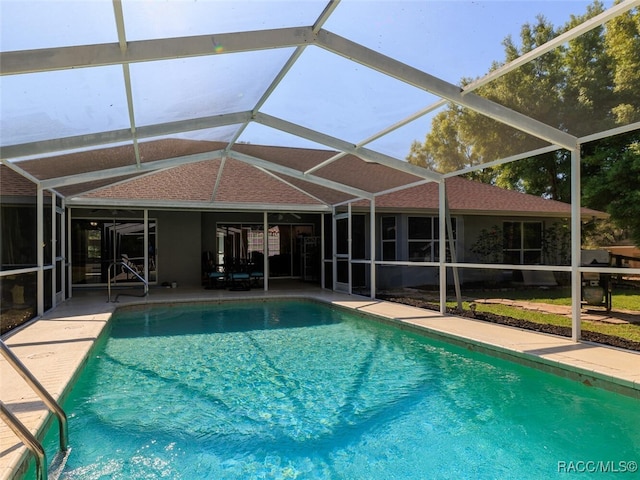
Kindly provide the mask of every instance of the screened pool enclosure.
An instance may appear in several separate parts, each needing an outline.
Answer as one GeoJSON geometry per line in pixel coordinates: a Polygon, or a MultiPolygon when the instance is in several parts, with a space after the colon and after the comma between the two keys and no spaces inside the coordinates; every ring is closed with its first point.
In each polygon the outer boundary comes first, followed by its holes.
{"type": "MultiPolygon", "coordinates": [[[[104,284],[104,263],[135,256],[140,272],[149,282],[159,281],[161,269],[200,268],[201,251],[224,248],[260,252],[265,270],[281,276],[302,276],[306,265],[281,257],[269,264],[269,250],[282,257],[309,246],[288,237],[313,238],[322,267],[313,273],[324,287],[353,293],[355,282],[366,282],[369,296],[375,297],[381,265],[409,265],[417,259],[438,273],[441,308],[444,312],[448,284],[458,268],[560,271],[571,277],[574,340],[580,339],[581,275],[586,272],[615,273],[619,268],[581,264],[581,145],[639,129],[637,116],[614,114],[638,107],[637,93],[623,101],[585,107],[579,95],[566,99],[561,119],[557,108],[541,108],[540,91],[532,86],[530,96],[508,106],[494,99],[487,87],[516,78],[574,44],[637,14],[640,0],[610,3],[586,16],[588,2],[167,1],[162,2],[116,0],[83,2],[2,1],[0,141],[2,185],[2,297],[34,304],[33,315],[39,315],[68,298],[77,284],[104,284]],[[465,225],[448,220],[447,179],[508,163],[540,158],[555,151],[570,156],[570,261],[563,265],[457,262],[455,253],[465,225]],[[486,142],[474,162],[445,170],[441,161],[422,167],[407,161],[413,142],[423,142],[435,116],[451,107],[474,116],[484,129],[486,142]],[[394,238],[382,236],[384,197],[425,184],[437,185],[438,209],[430,213],[428,257],[417,240],[407,261],[384,259],[394,238]],[[507,61],[502,60],[504,37],[517,38],[521,24],[534,21],[539,13],[561,26],[575,14],[575,26],[507,61]],[[198,239],[179,237],[197,223],[198,239]]],[[[574,79],[576,92],[588,89],[589,76],[574,79]]],[[[625,273],[639,275],[640,268],[627,268],[625,273]]],[[[524,257],[519,250],[508,258],[524,257]]]]}

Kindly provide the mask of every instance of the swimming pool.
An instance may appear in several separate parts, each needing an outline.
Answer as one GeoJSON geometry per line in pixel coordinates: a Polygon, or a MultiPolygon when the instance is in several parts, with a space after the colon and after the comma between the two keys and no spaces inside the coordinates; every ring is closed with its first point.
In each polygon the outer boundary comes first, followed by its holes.
{"type": "MultiPolygon", "coordinates": [[[[64,405],[69,417],[71,454],[61,479],[123,478],[244,479],[248,478],[377,479],[402,478],[547,478],[572,468],[619,469],[638,459],[640,428],[637,400],[580,384],[530,368],[452,346],[320,304],[298,301],[143,308],[117,312],[111,322],[109,336],[100,343],[64,405]]],[[[46,441],[49,458],[53,456],[57,443],[56,431],[46,441]]]]}

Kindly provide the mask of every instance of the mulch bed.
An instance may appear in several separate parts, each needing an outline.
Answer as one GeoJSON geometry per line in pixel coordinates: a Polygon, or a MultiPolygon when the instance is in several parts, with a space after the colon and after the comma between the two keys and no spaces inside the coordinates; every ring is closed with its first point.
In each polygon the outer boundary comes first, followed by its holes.
{"type": "Polygon", "coordinates": [[[3,334],[27,322],[35,316],[35,310],[32,306],[27,308],[17,309],[11,309],[0,313],[0,334],[3,334]]]}
{"type": "MultiPolygon", "coordinates": [[[[483,312],[473,312],[466,310],[461,312],[455,308],[447,308],[448,313],[455,315],[529,330],[566,337],[571,337],[571,328],[545,324],[541,324],[525,320],[483,312]]],[[[582,330],[581,335],[582,340],[588,341],[635,351],[640,351],[640,342],[637,342],[623,338],[589,331],[582,330]]],[[[425,309],[439,311],[440,309],[438,304],[414,298],[391,295],[378,295],[379,299],[403,304],[425,309]]]]}

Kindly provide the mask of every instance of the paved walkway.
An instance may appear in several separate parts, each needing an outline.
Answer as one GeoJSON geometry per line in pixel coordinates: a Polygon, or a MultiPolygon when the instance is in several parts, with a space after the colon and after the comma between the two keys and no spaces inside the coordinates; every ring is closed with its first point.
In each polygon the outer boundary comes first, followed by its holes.
{"type": "MultiPolygon", "coordinates": [[[[177,288],[152,290],[148,298],[121,297],[120,304],[209,301],[238,298],[249,299],[291,297],[311,298],[374,315],[381,320],[405,328],[424,331],[431,336],[482,350],[597,386],[619,391],[638,399],[640,407],[640,354],[588,343],[574,343],[568,339],[455,316],[447,315],[399,304],[346,295],[310,288],[265,291],[235,292],[177,288]]],[[[80,372],[94,343],[106,325],[116,305],[106,303],[106,294],[86,292],[75,296],[27,327],[3,339],[13,351],[56,399],[64,397],[69,385],[80,372]]],[[[0,398],[31,432],[41,438],[50,416],[40,399],[13,370],[4,358],[0,358],[0,398]]],[[[30,454],[9,428],[0,421],[0,479],[13,479],[16,471],[30,454]]]]}

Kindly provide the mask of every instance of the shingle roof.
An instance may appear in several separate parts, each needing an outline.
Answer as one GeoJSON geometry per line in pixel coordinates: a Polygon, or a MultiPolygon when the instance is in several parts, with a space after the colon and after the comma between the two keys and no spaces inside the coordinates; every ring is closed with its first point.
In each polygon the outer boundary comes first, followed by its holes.
{"type": "Polygon", "coordinates": [[[20,175],[4,165],[0,165],[0,195],[23,196],[36,196],[36,185],[24,177],[20,175]]]}
{"type": "MultiPolygon", "coordinates": [[[[141,206],[162,204],[177,207],[196,204],[201,207],[246,208],[260,206],[286,206],[291,209],[315,206],[319,209],[356,198],[350,194],[277,172],[271,173],[242,161],[212,153],[211,159],[173,166],[149,172],[98,180],[58,188],[59,193],[72,196],[75,204],[116,201],[128,201],[141,206]]],[[[450,209],[459,214],[491,214],[498,212],[520,215],[539,215],[570,216],[571,205],[492,186],[458,177],[446,179],[447,194],[450,209]]],[[[364,161],[354,155],[348,155],[313,172],[315,177],[341,183],[367,192],[379,192],[424,179],[381,165],[364,161]]],[[[135,165],[135,157],[130,146],[58,156],[55,162],[43,159],[20,162],[20,167],[40,180],[135,165]]],[[[339,153],[334,151],[241,144],[235,144],[234,151],[301,172],[311,169],[339,153]]],[[[419,209],[438,211],[438,183],[432,182],[376,196],[376,209],[410,211],[419,209]]],[[[158,160],[225,150],[225,143],[178,140],[162,140],[140,144],[142,162],[146,164],[158,160]]],[[[1,167],[3,195],[34,192],[24,187],[30,183],[6,167],[1,167]]],[[[582,208],[583,216],[604,216],[602,212],[582,208]]],[[[355,207],[368,208],[368,201],[357,201],[355,207]]]]}
{"type": "MultiPolygon", "coordinates": [[[[450,209],[458,213],[491,214],[498,212],[522,215],[544,214],[558,216],[570,216],[571,210],[571,204],[546,199],[536,196],[505,189],[459,177],[453,177],[446,180],[446,191],[450,209]]],[[[424,185],[413,187],[378,197],[376,201],[376,208],[405,209],[423,209],[438,210],[438,184],[430,183],[424,185]]],[[[582,208],[582,215],[600,217],[607,216],[602,212],[590,209],[582,208]]]]}

